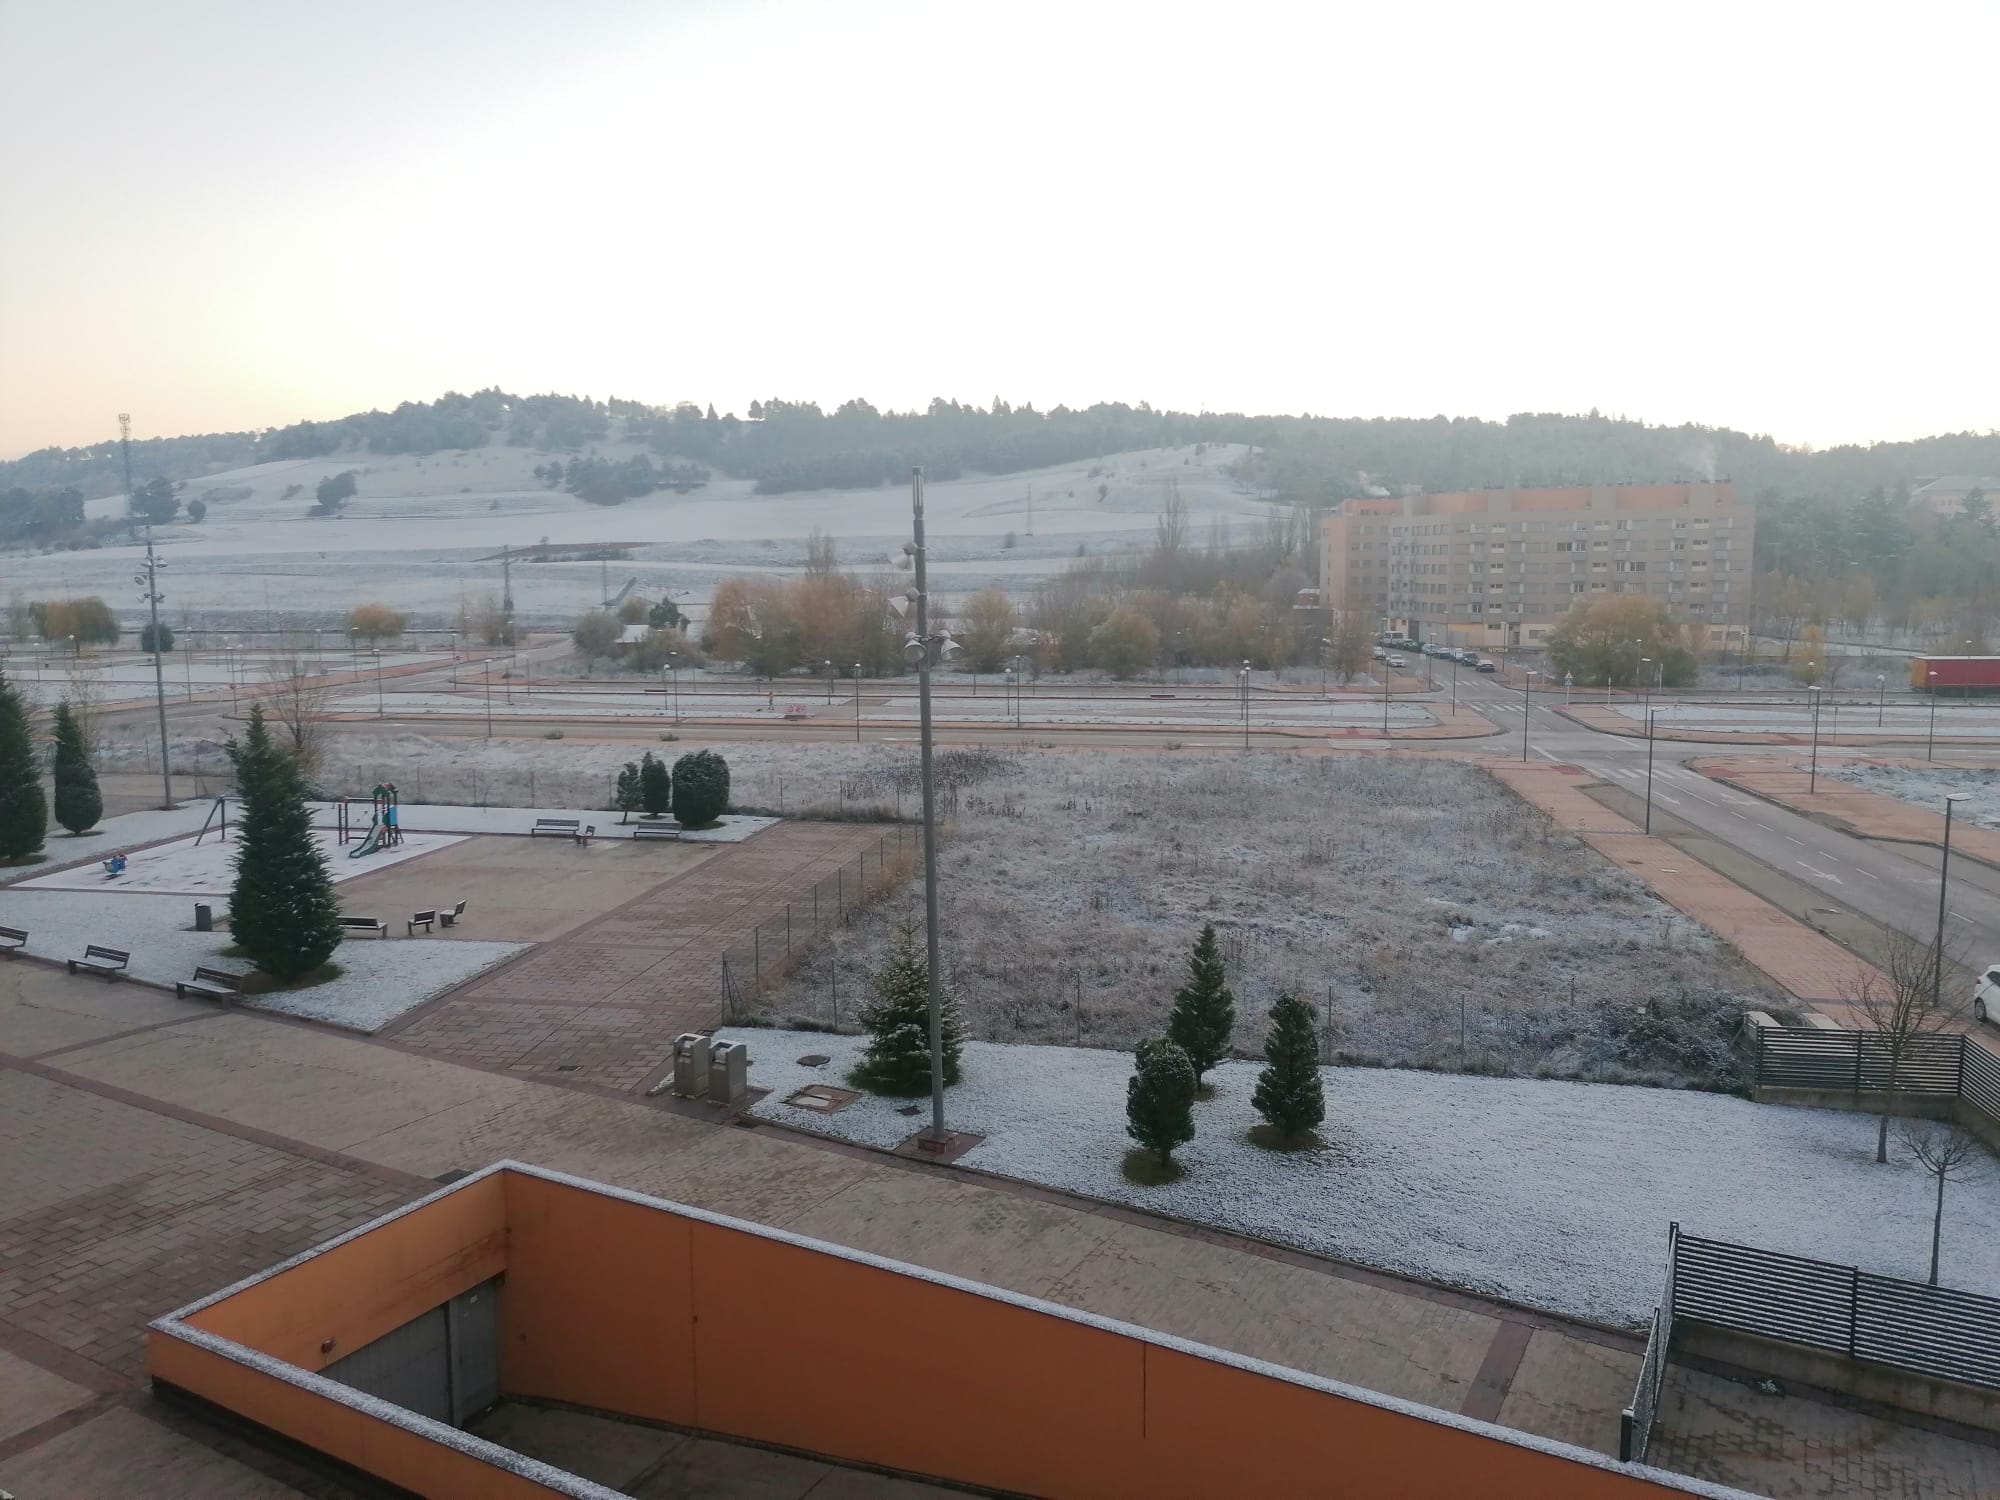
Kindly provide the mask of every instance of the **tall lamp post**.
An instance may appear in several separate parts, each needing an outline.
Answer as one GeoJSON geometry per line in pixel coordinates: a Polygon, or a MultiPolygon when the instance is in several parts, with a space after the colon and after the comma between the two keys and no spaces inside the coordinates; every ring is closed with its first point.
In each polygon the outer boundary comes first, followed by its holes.
{"type": "Polygon", "coordinates": [[[175,806],[168,760],[168,746],[163,673],[161,628],[157,606],[163,597],[158,588],[158,571],[162,565],[156,558],[150,525],[148,525],[145,559],[135,579],[142,587],[142,597],[148,606],[156,690],[156,707],[162,757],[163,809],[171,810],[175,806]]]}
{"type": "Polygon", "coordinates": [[[380,646],[372,648],[378,691],[378,718],[386,717],[383,692],[383,679],[382,656],[380,646]]]}
{"type": "Polygon", "coordinates": [[[1963,800],[1966,794],[1950,794],[1945,797],[1945,817],[1942,850],[1937,927],[1934,949],[1934,962],[1932,1003],[1934,1010],[1941,1006],[1942,964],[1946,943],[1945,929],[1948,876],[1953,808],[1956,801],[1963,800]]]}
{"type": "Polygon", "coordinates": [[[1331,641],[1323,636],[1320,640],[1320,663],[1322,670],[1322,697],[1328,696],[1328,663],[1331,650],[1331,641]]]}
{"type": "Polygon", "coordinates": [[[860,687],[862,664],[858,661],[853,664],[855,727],[855,739],[857,744],[861,742],[861,698],[860,687]]]}
{"type": "Polygon", "coordinates": [[[1640,670],[1639,674],[1644,695],[1642,712],[1650,714],[1650,701],[1652,690],[1652,675],[1644,670],[1652,664],[1652,658],[1642,657],[1640,661],[1640,670]]]}
{"type": "Polygon", "coordinates": [[[947,631],[932,635],[929,629],[922,466],[912,468],[913,539],[904,547],[914,564],[914,587],[907,596],[916,609],[916,628],[905,640],[905,657],[918,667],[920,714],[920,765],[922,797],[931,1096],[931,1120],[926,1139],[938,1147],[950,1139],[945,1120],[941,966],[935,828],[931,678],[933,657],[943,660],[959,649],[947,631]]]}
{"type": "Polygon", "coordinates": [[[1808,691],[1812,696],[1812,737],[1809,779],[1809,794],[1816,792],[1817,751],[1822,693],[1817,683],[1808,687],[1808,691]]]}
{"type": "Polygon", "coordinates": [[[1652,807],[1655,745],[1654,743],[1656,710],[1648,710],[1646,715],[1647,735],[1647,769],[1644,832],[1650,835],[1650,824],[1652,807]]]}
{"type": "Polygon", "coordinates": [[[1928,729],[1926,758],[1928,762],[1934,759],[1935,728],[1938,698],[1938,673],[1934,668],[1927,671],[1927,684],[1931,698],[1928,729]]]}
{"type": "Polygon", "coordinates": [[[822,662],[822,668],[826,675],[826,704],[830,706],[833,700],[834,678],[833,665],[829,659],[822,662]]]}
{"type": "Polygon", "coordinates": [[[485,733],[488,738],[492,737],[493,729],[491,681],[490,675],[491,657],[482,659],[482,667],[484,687],[485,715],[485,733]]]}
{"type": "Polygon", "coordinates": [[[1883,727],[1884,716],[1886,701],[1886,674],[1878,674],[1877,678],[1878,686],[1878,729],[1883,727]]]}
{"type": "Polygon", "coordinates": [[[1249,747],[1249,689],[1250,663],[1245,659],[1239,670],[1239,692],[1241,701],[1243,734],[1243,748],[1247,751],[1249,747]]]}
{"type": "Polygon", "coordinates": [[[1524,671],[1523,686],[1523,710],[1522,759],[1523,763],[1527,763],[1529,751],[1529,717],[1531,705],[1531,683],[1537,672],[1528,668],[1524,671]]]}

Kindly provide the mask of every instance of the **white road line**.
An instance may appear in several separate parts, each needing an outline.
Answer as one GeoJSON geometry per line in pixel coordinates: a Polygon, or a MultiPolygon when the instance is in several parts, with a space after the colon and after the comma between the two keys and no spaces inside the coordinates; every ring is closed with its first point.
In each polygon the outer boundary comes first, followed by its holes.
{"type": "Polygon", "coordinates": [[[1772,832],[1776,831],[1770,825],[1759,822],[1754,825],[1768,832],[1772,832]]]}
{"type": "Polygon", "coordinates": [[[1790,841],[1803,847],[1805,846],[1805,841],[1790,835],[1784,836],[1790,841]]]}
{"type": "Polygon", "coordinates": [[[1552,761],[1558,760],[1557,756],[1547,750],[1540,747],[1536,747],[1534,752],[1552,761]]]}
{"type": "Polygon", "coordinates": [[[1875,879],[1879,882],[1882,878],[1863,868],[1860,873],[1868,878],[1875,879]]]}
{"type": "Polygon", "coordinates": [[[1812,874],[1836,884],[1843,884],[1839,877],[1811,866],[1800,860],[1795,860],[1795,864],[1812,874]]]}
{"type": "Polygon", "coordinates": [[[1948,914],[1955,919],[1966,922],[1970,925],[1976,925],[1973,920],[1962,915],[1954,911],[1948,914]]]}

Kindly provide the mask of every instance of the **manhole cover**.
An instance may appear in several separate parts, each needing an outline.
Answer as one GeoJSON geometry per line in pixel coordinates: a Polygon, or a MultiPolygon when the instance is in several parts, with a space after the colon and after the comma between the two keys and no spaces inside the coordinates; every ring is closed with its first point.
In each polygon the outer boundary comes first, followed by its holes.
{"type": "Polygon", "coordinates": [[[830,1055],[822,1054],[809,1054],[798,1059],[799,1065],[813,1068],[817,1068],[827,1065],[831,1060],[830,1055]]]}
{"type": "Polygon", "coordinates": [[[572,1063],[558,1064],[556,1070],[557,1071],[568,1073],[577,1071],[580,1065],[572,1063]]]}
{"type": "Polygon", "coordinates": [[[809,1085],[794,1092],[784,1102],[795,1107],[825,1113],[832,1113],[845,1109],[859,1097],[856,1092],[823,1085],[809,1085]]]}

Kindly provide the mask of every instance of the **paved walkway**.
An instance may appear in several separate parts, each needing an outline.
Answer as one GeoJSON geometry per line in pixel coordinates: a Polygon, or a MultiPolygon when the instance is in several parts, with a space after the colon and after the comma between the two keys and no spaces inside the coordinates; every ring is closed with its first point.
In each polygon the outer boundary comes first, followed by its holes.
{"type": "MultiPolygon", "coordinates": [[[[723,1020],[722,957],[728,952],[745,995],[752,989],[750,928],[771,921],[762,962],[774,970],[783,963],[785,909],[796,903],[800,939],[809,932],[813,887],[847,865],[850,896],[856,877],[850,863],[866,851],[873,886],[884,830],[872,824],[782,822],[705,863],[678,863],[666,877],[647,880],[639,864],[627,864],[638,884],[622,904],[555,936],[525,956],[412,1013],[383,1034],[413,1049],[525,1075],[553,1075],[619,1090],[639,1090],[665,1072],[677,1034],[712,1028],[723,1020]]],[[[831,919],[835,904],[828,898],[823,914],[831,919]]]]}
{"type": "MultiPolygon", "coordinates": [[[[17,964],[0,969],[0,1393],[27,1391],[0,1430],[0,1485],[26,1495],[293,1495],[304,1482],[250,1449],[231,1456],[188,1442],[134,1386],[144,1320],[424,1190],[439,1175],[511,1156],[897,1257],[1415,1400],[1611,1452],[1638,1362],[1635,1342],[1434,1288],[984,1179],[804,1140],[774,1130],[723,1129],[706,1116],[451,1063],[305,1025],[147,996],[17,964]],[[154,1475],[188,1473],[178,1490],[154,1475]]],[[[1923,1435],[1913,1460],[1969,1493],[2000,1491],[2000,1451],[1923,1435]]],[[[1738,1483],[1792,1440],[1775,1429],[1764,1443],[1709,1461],[1709,1472],[1738,1483]]],[[[1833,1472],[1807,1453],[1803,1473],[1833,1472]]]]}
{"type": "Polygon", "coordinates": [[[1744,959],[1793,995],[1807,1000],[1851,991],[1863,967],[1842,947],[1716,872],[1600,804],[1582,789],[1588,775],[1570,766],[1508,763],[1491,767],[1493,773],[1560,824],[1651,888],[1659,897],[1734,945],[1744,959]]]}

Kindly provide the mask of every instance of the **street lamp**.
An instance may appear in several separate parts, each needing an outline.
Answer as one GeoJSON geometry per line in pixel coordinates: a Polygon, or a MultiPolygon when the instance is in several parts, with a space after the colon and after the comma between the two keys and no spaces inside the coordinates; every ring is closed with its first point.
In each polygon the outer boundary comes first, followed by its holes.
{"type": "Polygon", "coordinates": [[[678,725],[681,721],[681,711],[678,690],[678,651],[669,651],[669,670],[671,675],[674,722],[678,725]]]}
{"type": "Polygon", "coordinates": [[[1328,660],[1331,649],[1330,639],[1322,637],[1320,641],[1320,650],[1322,673],[1322,697],[1326,696],[1328,692],[1328,660]]]}
{"type": "Polygon", "coordinates": [[[1649,709],[1646,714],[1647,734],[1647,769],[1644,832],[1650,835],[1650,823],[1652,806],[1655,746],[1654,742],[1656,710],[1649,709]]]}
{"type": "Polygon", "coordinates": [[[1456,708],[1456,695],[1459,667],[1462,660],[1454,654],[1452,661],[1451,702],[1450,713],[1455,718],[1456,708]]]}
{"type": "Polygon", "coordinates": [[[857,661],[853,665],[855,723],[855,738],[857,745],[861,740],[861,700],[860,687],[862,664],[857,661]]]}
{"type": "Polygon", "coordinates": [[[1249,689],[1250,663],[1244,659],[1239,670],[1239,688],[1241,700],[1243,731],[1243,746],[1246,752],[1249,748],[1249,689]]]}
{"type": "Polygon", "coordinates": [[[1523,680],[1523,706],[1522,757],[1523,763],[1527,763],[1529,748],[1529,714],[1531,706],[1531,681],[1538,673],[1532,669],[1525,669],[1523,680]]]}
{"type": "Polygon", "coordinates": [[[234,643],[227,643],[224,649],[225,670],[230,686],[233,716],[237,710],[237,698],[236,647],[234,643]]]}
{"type": "Polygon", "coordinates": [[[1927,734],[1927,761],[1933,761],[1936,716],[1938,699],[1938,673],[1934,668],[1927,671],[1927,683],[1931,698],[1931,704],[1927,734]]]}
{"type": "Polygon", "coordinates": [[[1383,708],[1383,723],[1382,730],[1385,741],[1390,735],[1390,668],[1385,657],[1382,668],[1383,708]]]}
{"type": "Polygon", "coordinates": [[[1650,700],[1652,688],[1651,674],[1645,672],[1644,668],[1652,664],[1652,659],[1647,657],[1641,657],[1639,675],[1644,694],[1643,705],[1643,712],[1650,713],[1650,700]]]}
{"type": "Polygon", "coordinates": [[[1886,701],[1886,674],[1878,674],[1877,678],[1878,686],[1878,729],[1882,728],[1886,701]]]}
{"type": "Polygon", "coordinates": [[[162,754],[163,809],[174,809],[174,802],[169,764],[164,682],[162,630],[157,606],[163,597],[159,589],[159,571],[163,564],[156,559],[150,525],[147,530],[146,555],[134,580],[142,586],[142,599],[148,604],[156,694],[156,707],[162,754]]]}
{"type": "Polygon", "coordinates": [[[826,675],[826,703],[830,706],[833,700],[834,676],[832,663],[830,659],[822,661],[822,668],[826,675]]]}
{"type": "Polygon", "coordinates": [[[379,646],[372,648],[378,689],[378,718],[386,717],[383,694],[382,652],[379,646]]]}
{"type": "Polygon", "coordinates": [[[1945,930],[1947,891],[1953,807],[1956,801],[1963,800],[1967,794],[1950,794],[1945,797],[1945,817],[1940,874],[1940,885],[1937,928],[1935,943],[1932,1005],[1934,1010],[1941,1006],[1942,964],[1946,941],[1945,930]]]}
{"type": "Polygon", "coordinates": [[[1812,740],[1809,782],[1809,794],[1816,791],[1816,773],[1820,712],[1822,701],[1821,688],[1816,684],[1808,686],[1808,691],[1811,695],[1812,711],[1812,740]]]}
{"type": "Polygon", "coordinates": [[[486,737],[492,737],[493,730],[491,680],[490,675],[491,657],[482,659],[482,666],[485,694],[485,703],[486,737]]]}

